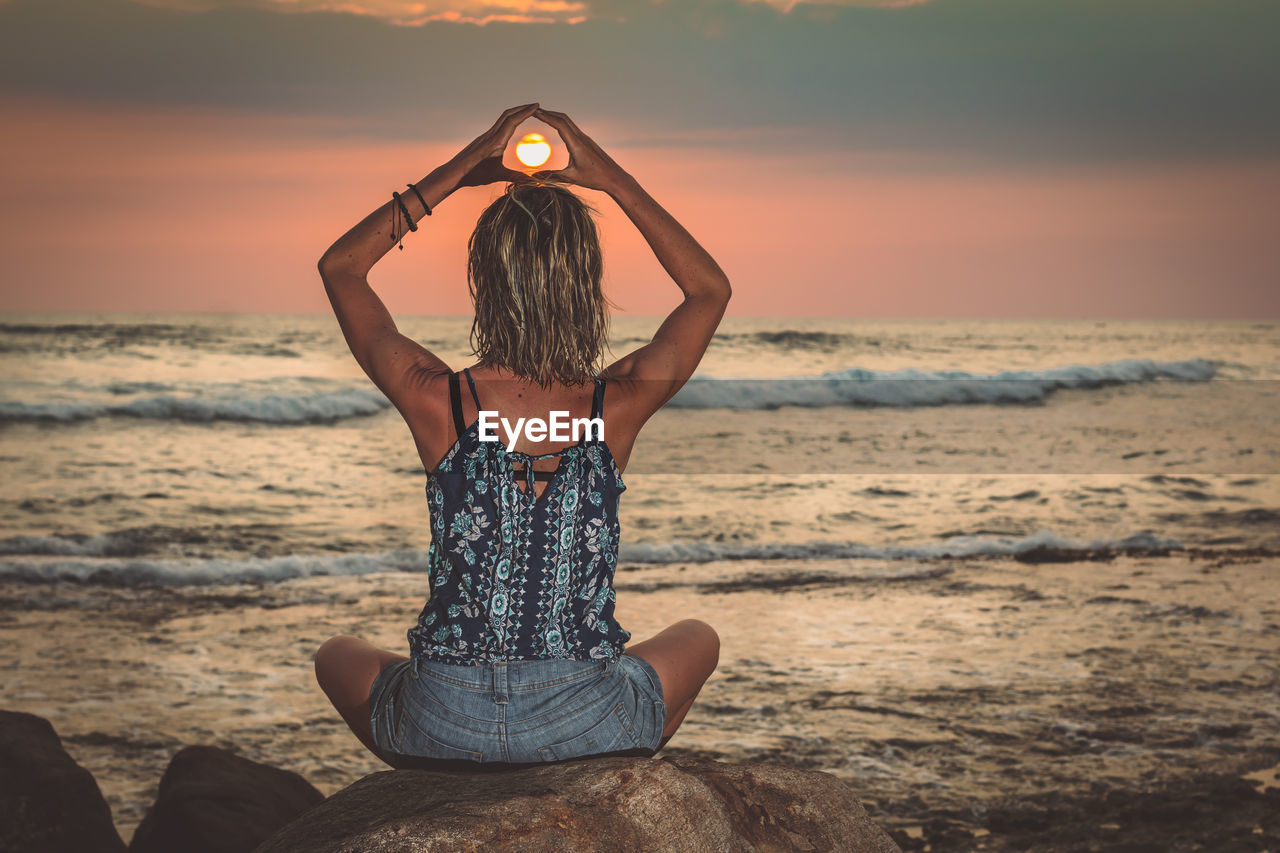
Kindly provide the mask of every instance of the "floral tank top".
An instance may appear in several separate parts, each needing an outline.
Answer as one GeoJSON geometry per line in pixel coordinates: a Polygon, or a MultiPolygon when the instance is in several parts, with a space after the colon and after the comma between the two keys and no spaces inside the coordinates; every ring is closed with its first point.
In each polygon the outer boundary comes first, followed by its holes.
{"type": "MultiPolygon", "coordinates": [[[[480,441],[479,421],[464,427],[457,372],[450,376],[451,409],[458,439],[426,482],[432,538],[428,558],[431,583],[430,597],[408,636],[412,657],[454,664],[531,659],[613,660],[621,655],[631,635],[615,621],[613,580],[619,540],[618,499],[626,487],[608,446],[589,431],[587,439],[555,453],[533,456],[508,450],[502,441],[480,441]],[[534,471],[532,461],[561,456],[554,472],[534,471]],[[537,496],[533,485],[537,479],[548,481],[543,494],[537,496]],[[517,475],[526,481],[527,492],[519,489],[517,475]]],[[[604,380],[596,378],[591,418],[603,417],[604,380]]],[[[483,410],[470,372],[464,370],[477,410],[483,410]]]]}

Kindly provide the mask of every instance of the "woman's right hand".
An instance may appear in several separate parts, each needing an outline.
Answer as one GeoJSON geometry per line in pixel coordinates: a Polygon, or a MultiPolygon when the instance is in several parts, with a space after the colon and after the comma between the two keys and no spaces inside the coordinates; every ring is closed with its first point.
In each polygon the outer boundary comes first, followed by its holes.
{"type": "Polygon", "coordinates": [[[532,173],[531,177],[540,180],[562,180],[584,188],[610,192],[629,175],[615,162],[565,114],[538,108],[533,115],[555,129],[564,141],[569,153],[569,162],[565,168],[558,170],[546,170],[532,173]]]}

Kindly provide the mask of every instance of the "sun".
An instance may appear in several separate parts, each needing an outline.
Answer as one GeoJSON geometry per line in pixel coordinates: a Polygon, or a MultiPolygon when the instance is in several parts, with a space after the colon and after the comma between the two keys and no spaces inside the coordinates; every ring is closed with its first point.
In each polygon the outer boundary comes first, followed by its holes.
{"type": "Polygon", "coordinates": [[[516,147],[516,155],[520,162],[529,167],[539,167],[549,159],[551,151],[550,145],[540,133],[528,133],[520,140],[516,147]]]}

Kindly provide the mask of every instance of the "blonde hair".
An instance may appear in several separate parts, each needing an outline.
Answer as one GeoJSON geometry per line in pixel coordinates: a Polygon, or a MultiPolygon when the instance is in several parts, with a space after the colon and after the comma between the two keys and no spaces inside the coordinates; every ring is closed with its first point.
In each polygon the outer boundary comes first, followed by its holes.
{"type": "Polygon", "coordinates": [[[503,195],[482,212],[468,243],[468,286],[476,309],[470,339],[480,365],[502,367],[541,386],[585,384],[598,374],[608,336],[610,303],[602,292],[603,258],[594,219],[596,209],[562,186],[539,182],[508,185],[503,195]]]}

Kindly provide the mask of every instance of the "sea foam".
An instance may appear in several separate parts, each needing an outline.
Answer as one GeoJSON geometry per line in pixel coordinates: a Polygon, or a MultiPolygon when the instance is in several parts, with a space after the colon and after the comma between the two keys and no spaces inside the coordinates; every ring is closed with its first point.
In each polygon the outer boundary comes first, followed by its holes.
{"type": "Polygon", "coordinates": [[[0,402],[0,422],[42,421],[47,422],[77,422],[112,416],[193,422],[234,421],[281,424],[328,423],[351,417],[374,415],[392,406],[390,402],[377,388],[346,388],[334,391],[304,394],[270,394],[261,396],[181,397],[170,395],[140,397],[121,403],[58,402],[44,403],[0,402]]]}
{"type": "Polygon", "coordinates": [[[788,405],[809,407],[934,406],[958,404],[1022,404],[1042,402],[1058,389],[1086,389],[1159,380],[1210,381],[1215,373],[1214,363],[1204,358],[1170,362],[1155,362],[1149,359],[1123,360],[1095,366],[1075,365],[1037,370],[1010,370],[987,375],[958,370],[925,371],[914,369],[884,371],[850,368],[808,377],[761,379],[736,379],[692,377],[667,405],[672,407],[697,408],[770,409],[788,405]]]}
{"type": "MultiPolygon", "coordinates": [[[[268,558],[247,557],[185,558],[102,557],[112,550],[110,539],[91,537],[80,540],[54,536],[0,539],[0,553],[11,555],[0,561],[0,575],[34,581],[75,580],[125,586],[145,584],[180,586],[226,583],[269,583],[314,576],[360,575],[378,572],[426,572],[427,550],[409,549],[377,553],[290,555],[268,558]]],[[[1181,543],[1143,531],[1121,539],[1098,539],[1085,543],[1042,529],[1026,537],[955,536],[942,541],[908,545],[871,545],[824,542],[741,545],[701,542],[676,542],[660,544],[622,544],[618,562],[626,564],[762,560],[813,560],[848,559],[910,560],[1017,554],[1043,546],[1070,551],[1155,549],[1182,549],[1181,543]]]]}
{"type": "MultiPolygon", "coordinates": [[[[935,406],[970,404],[1037,404],[1059,389],[1087,389],[1160,380],[1209,381],[1215,376],[1214,362],[1198,358],[1181,361],[1123,360],[1095,366],[1076,365],[1053,368],[980,374],[956,370],[923,371],[916,369],[885,371],[851,368],[805,377],[754,379],[693,376],[666,405],[673,408],[772,409],[787,405],[808,407],[935,406]]],[[[330,423],[347,418],[375,415],[393,406],[376,387],[367,385],[313,393],[190,395],[158,394],[119,401],[0,402],[0,422],[77,422],[112,416],[192,422],[234,421],[288,424],[330,423]]],[[[124,385],[117,383],[109,389],[114,393],[147,390],[146,384],[124,385]]]]}

